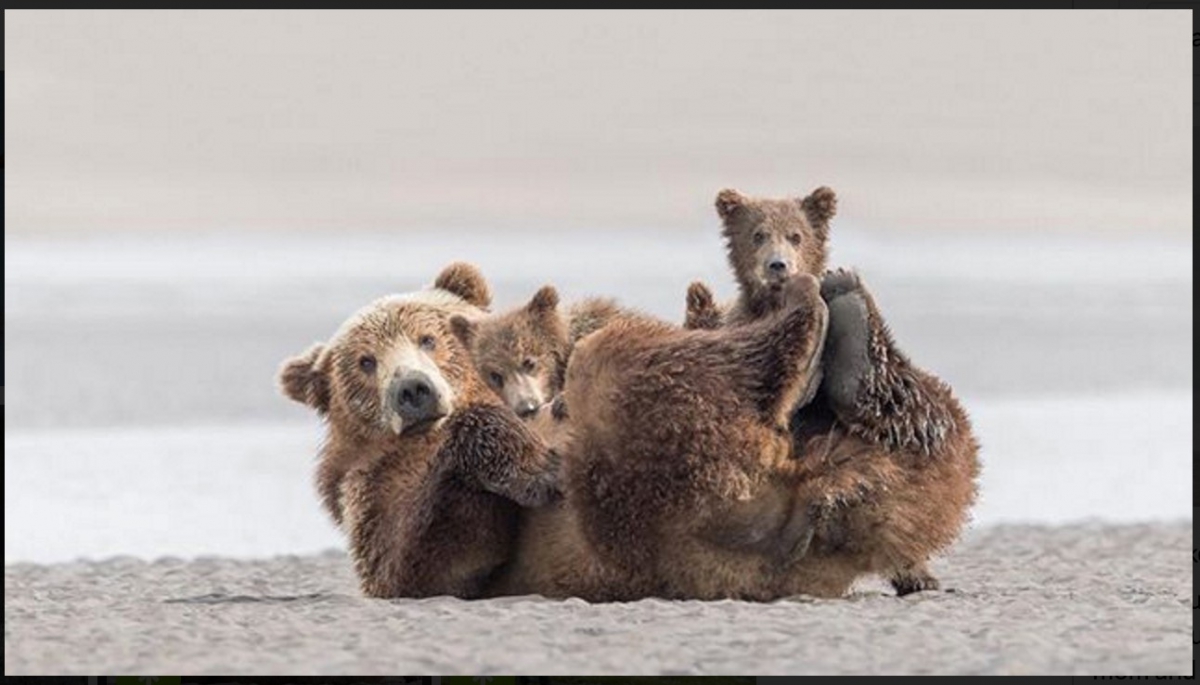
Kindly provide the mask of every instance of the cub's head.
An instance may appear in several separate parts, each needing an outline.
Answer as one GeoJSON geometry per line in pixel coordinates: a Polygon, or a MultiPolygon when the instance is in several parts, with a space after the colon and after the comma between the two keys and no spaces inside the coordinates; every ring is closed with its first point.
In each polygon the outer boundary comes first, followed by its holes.
{"type": "Polygon", "coordinates": [[[485,313],[479,305],[443,288],[437,287],[423,291],[381,298],[351,316],[328,342],[316,344],[300,355],[286,361],[278,376],[284,395],[315,410],[339,430],[367,438],[415,432],[435,425],[450,414],[479,383],[470,359],[469,342],[473,334],[473,321],[485,313]]]}
{"type": "Polygon", "coordinates": [[[480,376],[497,395],[522,418],[531,418],[562,386],[562,375],[569,349],[569,335],[566,323],[558,311],[559,295],[552,286],[543,286],[526,305],[505,313],[486,318],[477,324],[471,349],[480,376]]]}
{"type": "Polygon", "coordinates": [[[769,199],[748,197],[733,189],[719,191],[715,204],[723,225],[730,263],[743,290],[752,296],[765,291],[781,291],[786,280],[799,273],[818,275],[825,270],[829,224],[836,212],[837,199],[834,191],[827,187],[820,187],[804,198],[769,199]]]}

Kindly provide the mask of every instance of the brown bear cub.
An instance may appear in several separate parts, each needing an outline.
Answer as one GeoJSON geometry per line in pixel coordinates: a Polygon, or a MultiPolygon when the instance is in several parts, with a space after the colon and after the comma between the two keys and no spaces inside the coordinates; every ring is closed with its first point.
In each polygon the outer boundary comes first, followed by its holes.
{"type": "Polygon", "coordinates": [[[796,566],[793,588],[810,594],[841,595],[857,574],[878,573],[888,578],[899,595],[939,587],[926,562],[957,539],[977,494],[978,446],[965,412],[946,383],[913,365],[897,347],[873,299],[856,274],[843,271],[825,273],[829,224],[838,206],[834,192],[823,186],[802,199],[756,199],[728,189],[719,193],[715,205],[722,220],[731,265],[739,286],[739,298],[727,312],[721,312],[704,284],[694,283],[687,294],[687,326],[698,328],[745,324],[780,310],[782,285],[797,274],[823,275],[820,294],[828,309],[829,329],[821,361],[822,379],[815,401],[794,413],[791,422],[796,456],[804,482],[801,492],[811,501],[810,516],[816,529],[809,556],[796,566]]]}
{"type": "Polygon", "coordinates": [[[478,370],[490,387],[522,418],[533,419],[562,391],[567,363],[572,349],[580,339],[620,318],[642,315],[621,307],[608,298],[588,298],[574,304],[563,314],[559,309],[560,296],[553,286],[547,285],[537,291],[529,302],[505,313],[489,316],[479,321],[472,349],[478,370]]]}
{"type": "Polygon", "coordinates": [[[474,267],[459,264],[446,268],[430,290],[378,299],[349,318],[330,340],[285,363],[280,378],[286,396],[314,408],[327,424],[327,437],[321,450],[317,481],[325,506],[348,534],[350,550],[364,593],[372,597],[478,596],[496,570],[509,560],[514,545],[521,506],[540,506],[557,498],[557,461],[540,440],[497,399],[478,376],[469,351],[476,325],[490,299],[485,282],[474,267]]]}
{"type": "Polygon", "coordinates": [[[472,354],[479,372],[494,392],[498,394],[511,409],[523,418],[531,417],[562,389],[564,371],[571,343],[568,325],[558,310],[559,296],[553,286],[544,286],[524,305],[502,314],[491,316],[479,321],[472,345],[472,354]]]}

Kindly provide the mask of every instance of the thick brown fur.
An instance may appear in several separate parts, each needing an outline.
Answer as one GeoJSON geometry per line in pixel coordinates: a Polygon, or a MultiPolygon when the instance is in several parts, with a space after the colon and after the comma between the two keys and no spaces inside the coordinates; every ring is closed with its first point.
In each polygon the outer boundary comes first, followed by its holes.
{"type": "Polygon", "coordinates": [[[812,532],[807,509],[796,500],[799,488],[788,425],[794,409],[808,401],[819,382],[818,363],[827,320],[816,279],[802,276],[787,283],[782,300],[793,305],[750,325],[711,331],[689,331],[639,317],[619,320],[583,340],[572,355],[564,394],[571,421],[563,450],[564,502],[528,513],[516,561],[495,590],[502,593],[536,592],[552,596],[579,596],[596,601],[633,599],[641,597],[770,599],[780,594],[781,572],[806,552],[812,532]]]}
{"type": "Polygon", "coordinates": [[[477,305],[439,287],[421,293],[383,298],[353,315],[327,343],[320,344],[284,364],[280,379],[286,395],[313,408],[326,421],[327,435],[320,453],[317,481],[324,505],[346,533],[363,592],[372,597],[416,597],[445,594],[463,597],[478,596],[496,570],[511,558],[521,506],[543,506],[557,497],[557,460],[544,444],[487,389],[475,370],[468,347],[481,311],[477,305]],[[415,374],[427,380],[437,401],[435,409],[414,418],[396,410],[396,389],[415,374]]]}
{"type": "MultiPolygon", "coordinates": [[[[810,552],[797,566],[789,590],[824,596],[841,595],[860,574],[876,573],[888,577],[899,594],[939,587],[926,562],[956,540],[975,500],[979,470],[978,447],[965,411],[944,381],[914,366],[897,346],[872,296],[855,273],[839,271],[823,273],[822,296],[830,309],[829,334],[822,363],[823,381],[815,401],[795,413],[791,423],[802,480],[801,497],[810,502],[809,517],[816,529],[810,552]]],[[[801,240],[799,262],[812,275],[824,270],[830,219],[836,210],[834,191],[822,187],[802,200],[755,200],[732,191],[722,191],[716,202],[729,246],[729,259],[740,287],[739,299],[723,317],[723,324],[736,326],[778,311],[773,284],[762,279],[753,267],[756,252],[745,237],[763,229],[761,225],[787,226],[815,240],[801,240]]],[[[687,299],[687,326],[701,328],[714,326],[713,299],[704,284],[693,284],[687,299]]]]}

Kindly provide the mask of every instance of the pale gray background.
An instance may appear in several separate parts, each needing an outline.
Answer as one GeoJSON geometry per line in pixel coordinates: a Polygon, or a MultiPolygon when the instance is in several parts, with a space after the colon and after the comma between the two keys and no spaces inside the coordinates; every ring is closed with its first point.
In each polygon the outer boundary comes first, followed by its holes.
{"type": "Polygon", "coordinates": [[[1189,518],[1192,361],[1191,26],[1188,12],[977,12],[513,13],[7,12],[6,17],[5,373],[14,402],[6,407],[6,558],[52,559],[109,554],[262,554],[341,545],[319,512],[308,481],[318,426],[313,415],[279,396],[273,378],[280,361],[330,333],[349,312],[380,294],[422,286],[451,258],[475,261],[493,282],[501,308],[518,303],[548,281],[568,299],[602,293],[677,321],[688,282],[699,277],[732,296],[712,200],[723,185],[761,194],[798,194],[827,183],[842,194],[833,234],[833,262],[862,269],[905,350],[953,383],[977,418],[988,465],[979,521],[1189,518]],[[231,505],[250,481],[257,494],[254,516],[231,505]],[[1098,440],[1096,424],[1128,426],[1098,440]]]}

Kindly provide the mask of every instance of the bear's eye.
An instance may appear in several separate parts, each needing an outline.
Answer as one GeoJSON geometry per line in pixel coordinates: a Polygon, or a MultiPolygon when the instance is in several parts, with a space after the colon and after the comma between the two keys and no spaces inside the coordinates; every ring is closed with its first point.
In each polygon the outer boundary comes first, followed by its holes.
{"type": "Polygon", "coordinates": [[[436,339],[431,335],[423,335],[418,339],[418,344],[423,350],[431,351],[436,348],[436,339]]]}
{"type": "Polygon", "coordinates": [[[753,235],[752,239],[755,245],[761,245],[766,239],[766,234],[762,231],[756,231],[753,235]]]}
{"type": "Polygon", "coordinates": [[[800,245],[802,238],[799,233],[794,233],[789,236],[789,241],[794,245],[800,245]]]}
{"type": "Polygon", "coordinates": [[[495,388],[499,389],[503,388],[504,383],[504,379],[503,375],[498,372],[493,371],[488,374],[489,381],[495,388]]]}
{"type": "Polygon", "coordinates": [[[358,359],[358,367],[366,374],[374,374],[377,367],[377,362],[374,356],[368,355],[364,355],[358,359]]]}
{"type": "Polygon", "coordinates": [[[531,358],[525,358],[522,363],[522,369],[526,372],[533,372],[536,367],[536,362],[531,358]]]}

